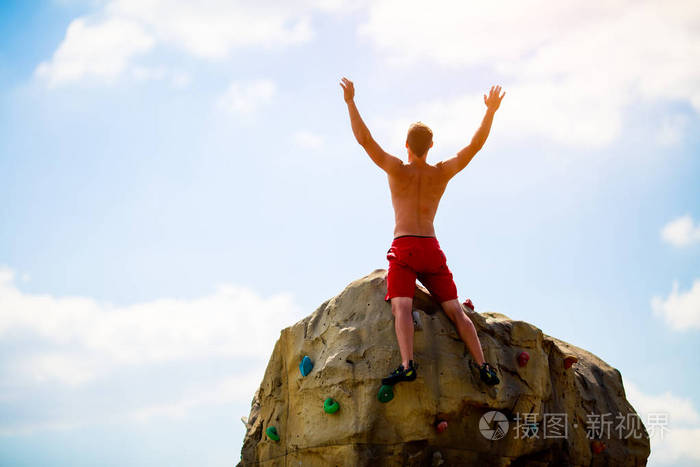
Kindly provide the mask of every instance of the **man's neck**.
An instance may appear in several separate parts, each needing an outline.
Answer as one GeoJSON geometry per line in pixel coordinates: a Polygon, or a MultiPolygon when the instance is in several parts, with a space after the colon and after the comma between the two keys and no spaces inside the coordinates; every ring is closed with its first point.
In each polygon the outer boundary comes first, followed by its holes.
{"type": "Polygon", "coordinates": [[[422,157],[419,157],[409,153],[408,158],[409,164],[412,165],[416,165],[418,166],[423,165],[427,165],[426,158],[427,154],[422,157]]]}

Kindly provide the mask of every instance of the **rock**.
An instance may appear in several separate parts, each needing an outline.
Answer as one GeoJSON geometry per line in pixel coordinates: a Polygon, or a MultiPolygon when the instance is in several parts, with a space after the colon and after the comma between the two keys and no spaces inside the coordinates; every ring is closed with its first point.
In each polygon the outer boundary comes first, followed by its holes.
{"type": "Polygon", "coordinates": [[[601,465],[624,466],[645,465],[649,452],[648,435],[640,421],[636,436],[617,436],[614,420],[605,444],[605,453],[594,454],[591,441],[602,436],[590,436],[589,416],[633,417],[637,414],[626,399],[620,373],[593,354],[543,333],[531,324],[496,313],[478,313],[463,307],[477,329],[487,361],[497,369],[502,383],[490,388],[482,383],[469,354],[451,322],[423,288],[417,285],[413,308],[419,311],[422,332],[415,332],[414,359],[419,365],[417,381],[396,384],[393,399],[384,404],[377,399],[381,381],[400,361],[390,304],[383,299],[386,292],[385,270],[378,270],[348,285],[340,294],[326,301],[309,316],[281,331],[260,386],[254,395],[240,465],[368,466],[375,465],[454,465],[601,465]],[[498,439],[488,439],[479,429],[480,418],[493,410],[504,414],[510,428],[498,439]],[[543,418],[557,415],[567,431],[565,436],[555,437],[543,418]],[[317,408],[329,396],[344,408],[331,417],[317,408]],[[314,372],[303,378],[296,367],[305,354],[315,361],[314,372]],[[276,425],[281,440],[275,443],[265,436],[265,428],[276,425]],[[531,358],[527,366],[519,367],[516,356],[525,349],[531,358]],[[575,356],[579,362],[568,371],[563,366],[564,357],[575,356]],[[435,420],[449,420],[450,429],[438,434],[435,420]],[[532,437],[522,436],[522,428],[534,423],[537,427],[532,437]]]}

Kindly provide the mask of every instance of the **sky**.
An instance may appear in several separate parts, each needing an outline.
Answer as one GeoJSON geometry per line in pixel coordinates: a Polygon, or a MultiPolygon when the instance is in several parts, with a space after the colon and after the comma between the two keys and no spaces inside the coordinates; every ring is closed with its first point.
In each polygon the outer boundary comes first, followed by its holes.
{"type": "Polygon", "coordinates": [[[238,461],[249,408],[280,330],[306,316],[352,281],[388,264],[385,256],[393,235],[393,216],[386,177],[353,139],[339,81],[344,75],[355,82],[357,106],[376,140],[386,151],[406,160],[405,133],[411,121],[425,121],[435,132],[428,162],[449,158],[469,142],[486,110],[481,96],[497,83],[506,93],[484,149],[448,186],[434,224],[462,299],[471,298],[479,311],[493,311],[537,325],[546,333],[593,352],[621,372],[628,398],[644,420],[654,413],[668,414],[668,423],[653,436],[650,465],[696,465],[700,460],[700,97],[700,7],[695,1],[449,2],[306,0],[253,2],[134,0],[59,0],[43,2],[9,0],[0,6],[0,466],[229,465],[238,461]]]}

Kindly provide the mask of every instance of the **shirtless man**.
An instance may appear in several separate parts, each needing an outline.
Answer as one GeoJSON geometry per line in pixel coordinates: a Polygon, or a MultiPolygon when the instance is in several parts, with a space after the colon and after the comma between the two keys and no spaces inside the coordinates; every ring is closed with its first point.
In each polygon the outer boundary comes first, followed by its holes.
{"type": "Polygon", "coordinates": [[[411,124],[407,137],[408,164],[384,151],[373,138],[362,119],[354,102],[354,84],[344,77],[340,83],[347,104],[353,132],[358,142],[378,166],[387,173],[395,216],[394,239],[387,255],[389,262],[386,300],[390,300],[395,322],[395,330],[402,360],[401,365],[381,382],[392,386],[401,381],[413,381],[416,377],[416,369],[413,362],[413,332],[412,305],[416,279],[420,280],[441,305],[446,314],[455,325],[459,335],[466,345],[479,367],[481,379],[488,385],[498,384],[499,380],[493,368],[485,361],[480,342],[473,323],[462,310],[455,285],[444,255],[435,236],[433,221],[442,195],[450,179],[467,166],[486,141],[495,114],[505,93],[501,94],[501,86],[493,86],[484,100],[487,110],[480,127],[473,137],[470,144],[459,151],[455,157],[430,165],[426,160],[428,151],[432,146],[432,131],[422,122],[411,124]]]}

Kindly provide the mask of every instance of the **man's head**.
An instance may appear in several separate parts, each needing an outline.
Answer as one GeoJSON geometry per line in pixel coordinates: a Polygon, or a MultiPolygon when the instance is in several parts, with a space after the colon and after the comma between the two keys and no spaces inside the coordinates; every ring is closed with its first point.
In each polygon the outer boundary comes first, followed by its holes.
{"type": "Polygon", "coordinates": [[[433,135],[432,131],[428,126],[421,122],[412,123],[409,128],[407,136],[406,145],[415,156],[422,158],[426,155],[429,148],[432,147],[433,142],[432,139],[433,135]]]}

